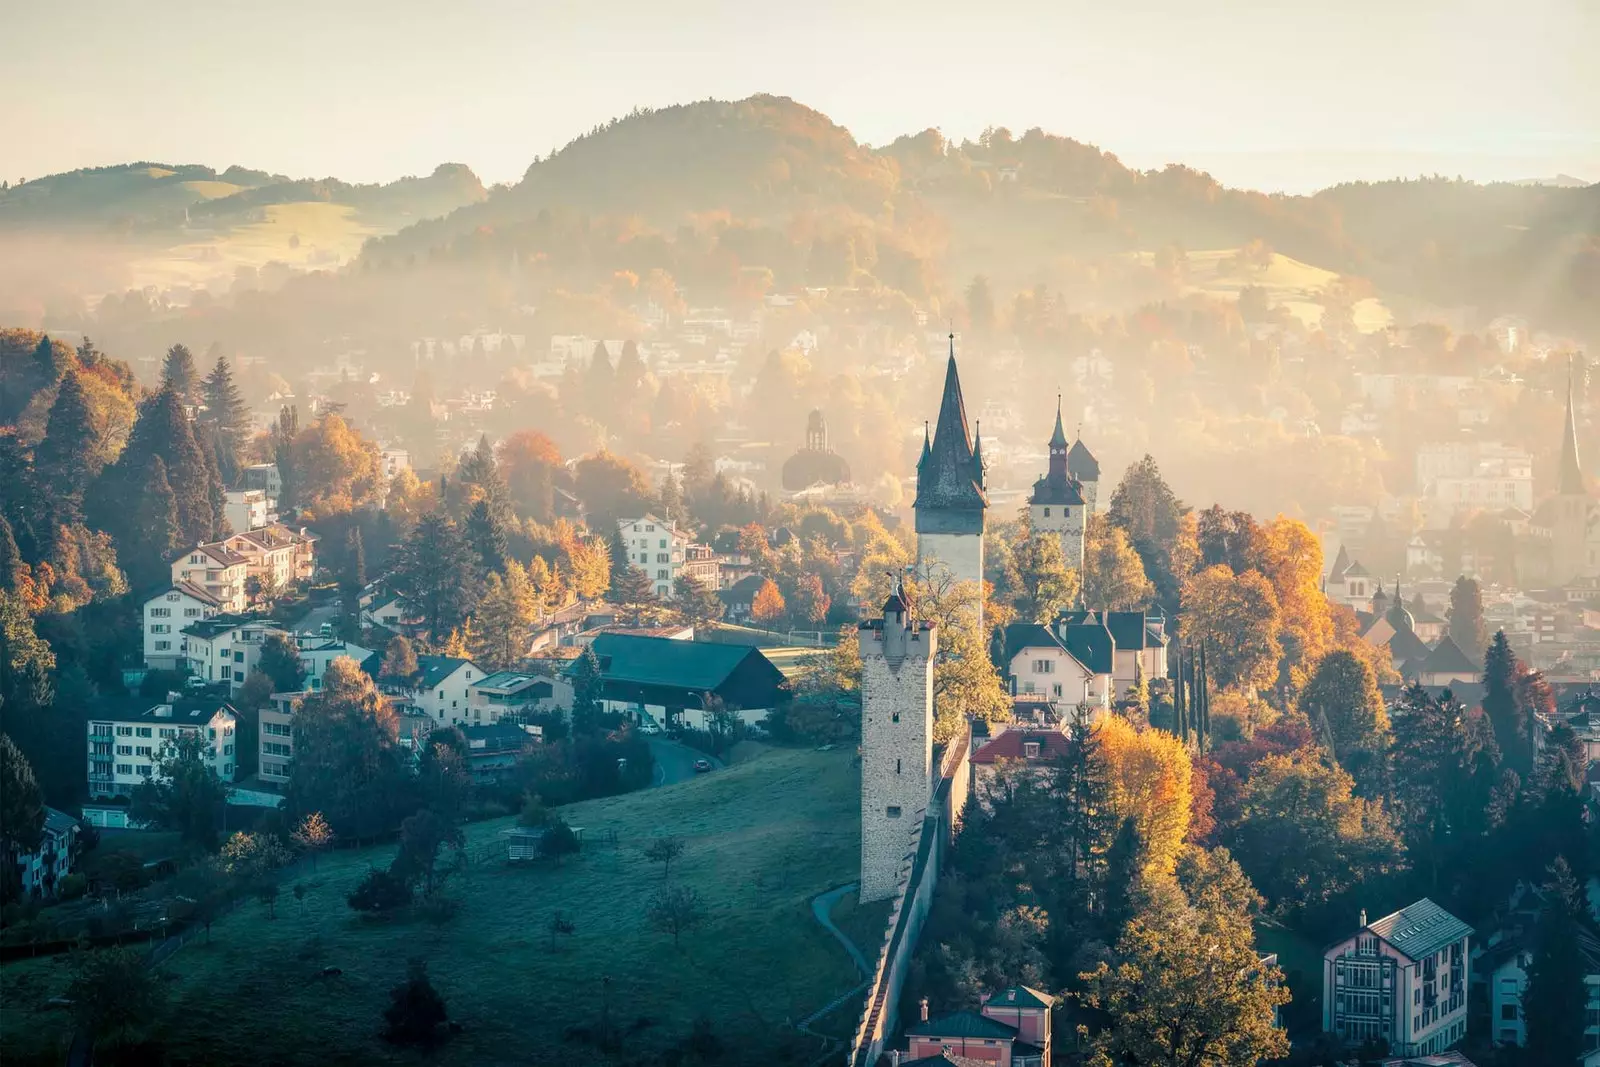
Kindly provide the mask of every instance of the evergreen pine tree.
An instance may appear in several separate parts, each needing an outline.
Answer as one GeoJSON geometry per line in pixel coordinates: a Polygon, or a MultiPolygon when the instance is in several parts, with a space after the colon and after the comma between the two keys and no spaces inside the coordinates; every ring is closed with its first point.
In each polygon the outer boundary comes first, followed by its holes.
{"type": "Polygon", "coordinates": [[[163,362],[162,380],[163,388],[173,390],[183,404],[194,403],[199,399],[198,376],[193,355],[185,345],[178,343],[170,347],[163,362]]]}
{"type": "Polygon", "coordinates": [[[46,386],[52,385],[59,379],[66,369],[63,361],[58,358],[53,341],[45,334],[36,347],[34,357],[38,371],[46,386]]]}
{"type": "Polygon", "coordinates": [[[16,593],[22,584],[23,569],[25,565],[17,546],[9,520],[0,511],[0,592],[16,593]]]}
{"type": "Polygon", "coordinates": [[[202,456],[206,481],[206,496],[210,509],[211,525],[207,540],[217,540],[232,533],[226,515],[226,492],[213,445],[214,436],[203,429],[195,437],[202,456]]]}
{"type": "Polygon", "coordinates": [[[1066,871],[1072,880],[1086,882],[1093,898],[1103,894],[1106,858],[1118,829],[1118,822],[1109,802],[1112,792],[1109,767],[1087,716],[1078,716],[1069,727],[1067,749],[1054,778],[1054,792],[1061,808],[1055,825],[1062,836],[1066,871]]]}
{"type": "Polygon", "coordinates": [[[52,487],[52,501],[57,507],[59,523],[66,524],[81,520],[85,493],[95,472],[91,467],[92,459],[98,452],[99,438],[80,378],[76,371],[69,371],[62,380],[56,398],[50,409],[45,435],[33,452],[36,472],[52,487]]]}
{"type": "Polygon", "coordinates": [[[1579,939],[1581,928],[1581,892],[1564,858],[1557,858],[1550,870],[1550,880],[1544,888],[1544,910],[1537,932],[1536,947],[1522,1001],[1527,1030],[1526,1062],[1532,1064],[1575,1064],[1583,1052],[1586,1001],[1585,966],[1579,939]]]}
{"type": "Polygon", "coordinates": [[[1098,901],[1098,910],[1103,916],[1106,939],[1113,940],[1127,921],[1142,910],[1142,901],[1146,895],[1143,884],[1143,872],[1148,860],[1148,848],[1134,816],[1130,815],[1122,820],[1106,854],[1105,889],[1098,901]]]}
{"type": "Polygon", "coordinates": [[[297,495],[300,480],[298,467],[296,443],[299,433],[298,408],[291,405],[283,405],[274,423],[271,435],[274,462],[278,469],[280,485],[279,511],[285,515],[293,513],[298,504],[297,495]]]}
{"type": "Polygon", "coordinates": [[[504,525],[496,512],[487,499],[480,499],[473,505],[465,524],[465,537],[477,557],[477,568],[480,579],[492,572],[503,571],[508,557],[508,539],[504,525]]]}
{"type": "Polygon", "coordinates": [[[123,468],[121,480],[126,488],[139,484],[138,476],[126,477],[128,471],[143,471],[142,462],[149,457],[160,457],[168,483],[177,505],[178,524],[182,541],[188,545],[202,543],[210,537],[216,526],[210,474],[179,396],[173,389],[165,388],[143,403],[125,449],[116,466],[123,468]]]}
{"type": "Polygon", "coordinates": [[[135,488],[128,508],[112,533],[117,546],[118,557],[127,575],[130,587],[136,589],[152,586],[170,577],[170,563],[180,543],[181,527],[179,523],[176,499],[169,481],[165,464],[159,455],[151,455],[137,461],[138,465],[131,473],[135,488]]]}
{"type": "Polygon", "coordinates": [[[1209,746],[1210,728],[1210,701],[1209,678],[1207,672],[1205,654],[1205,644],[1202,639],[1199,651],[1197,670],[1196,701],[1196,723],[1197,747],[1200,752],[1205,752],[1209,746]]]}
{"type": "Polygon", "coordinates": [[[460,624],[476,600],[475,558],[473,551],[452,522],[436,511],[422,517],[406,540],[396,551],[390,580],[406,607],[422,616],[432,641],[440,642],[460,624]]]}
{"type": "Polygon", "coordinates": [[[572,679],[574,696],[570,716],[570,722],[573,733],[577,735],[592,733],[599,725],[602,676],[599,661],[591,646],[586,646],[583,653],[577,658],[572,679]]]}
{"type": "Polygon", "coordinates": [[[1515,688],[1517,658],[1503,630],[1496,632],[1485,655],[1483,680],[1484,692],[1482,707],[1493,729],[1505,766],[1515,770],[1522,779],[1526,780],[1531,770],[1531,752],[1520,739],[1523,734],[1515,688]]]}
{"type": "Polygon", "coordinates": [[[1450,605],[1447,611],[1450,636],[1469,658],[1474,658],[1482,654],[1489,641],[1484,618],[1481,589],[1477,581],[1462,575],[1456,581],[1450,593],[1450,605]]]}
{"type": "Polygon", "coordinates": [[[248,409],[233,379],[231,368],[225,356],[219,356],[212,370],[204,379],[202,393],[205,406],[204,421],[214,429],[216,436],[217,463],[228,484],[234,484],[241,461],[240,457],[248,438],[250,422],[248,409]]]}
{"type": "Polygon", "coordinates": [[[684,507],[682,489],[674,473],[670,469],[660,485],[659,497],[664,519],[677,521],[681,526],[688,519],[684,507]]]}

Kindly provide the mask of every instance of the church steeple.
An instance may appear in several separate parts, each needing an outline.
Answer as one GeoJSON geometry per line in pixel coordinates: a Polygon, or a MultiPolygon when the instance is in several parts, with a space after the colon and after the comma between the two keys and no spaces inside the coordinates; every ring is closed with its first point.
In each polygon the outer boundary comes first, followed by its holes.
{"type": "Polygon", "coordinates": [[[1050,453],[1053,457],[1058,451],[1064,456],[1069,444],[1065,435],[1062,417],[1061,397],[1058,392],[1058,405],[1053,433],[1048,443],[1050,453]]]}
{"type": "Polygon", "coordinates": [[[1579,459],[1576,425],[1572,358],[1569,356],[1564,432],[1559,466],[1558,493],[1562,495],[1585,495],[1586,489],[1579,459]]]}

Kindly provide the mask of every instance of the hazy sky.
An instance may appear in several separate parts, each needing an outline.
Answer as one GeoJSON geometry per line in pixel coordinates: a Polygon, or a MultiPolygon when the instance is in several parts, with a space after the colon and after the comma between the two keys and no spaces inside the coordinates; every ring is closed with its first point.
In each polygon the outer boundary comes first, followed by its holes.
{"type": "Polygon", "coordinates": [[[489,182],[517,179],[533,157],[632,107],[771,92],[814,106],[870,144],[935,125],[954,138],[975,136],[987,125],[1042,128],[1098,144],[1139,168],[1180,160],[1209,170],[1228,184],[1303,191],[1341,179],[1439,171],[1488,181],[1568,173],[1600,182],[1600,0],[1166,0],[901,2],[597,0],[589,4],[498,0],[88,0],[72,4],[0,0],[0,176],[12,178],[131,160],[247,165],[295,175],[383,181],[450,161],[467,163],[489,182]]]}

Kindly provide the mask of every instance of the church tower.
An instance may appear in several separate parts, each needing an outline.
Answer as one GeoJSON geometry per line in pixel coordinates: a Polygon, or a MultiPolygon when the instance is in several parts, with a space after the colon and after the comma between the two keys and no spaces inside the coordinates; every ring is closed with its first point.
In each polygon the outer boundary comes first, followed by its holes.
{"type": "Polygon", "coordinates": [[[1580,464],[1577,437],[1572,365],[1569,360],[1564,432],[1558,470],[1557,494],[1553,502],[1554,516],[1552,523],[1552,579],[1560,585],[1589,573],[1588,536],[1590,501],[1580,464]]]}
{"type": "MultiPolygon", "coordinates": [[[[956,581],[982,583],[984,570],[984,535],[987,499],[980,437],[970,436],[954,351],[953,333],[939,416],[930,441],[925,430],[924,447],[917,466],[917,493],[914,505],[918,572],[926,576],[937,566],[948,571],[956,581]]],[[[979,601],[978,633],[982,633],[982,605],[979,601]]]]}
{"type": "Polygon", "coordinates": [[[1033,531],[1055,533],[1060,539],[1066,564],[1082,573],[1088,505],[1083,495],[1083,485],[1070,474],[1068,441],[1065,436],[1058,395],[1058,409],[1053,433],[1049,441],[1048,474],[1035,482],[1029,502],[1030,525],[1033,531]]]}
{"type": "Polygon", "coordinates": [[[1083,443],[1080,432],[1072,445],[1067,458],[1068,472],[1080,485],[1089,515],[1097,513],[1100,467],[1096,459],[1083,443]]]}
{"type": "Polygon", "coordinates": [[[861,867],[859,900],[865,902],[889,898],[895,893],[914,821],[924,817],[932,791],[933,677],[936,636],[934,626],[914,620],[899,583],[883,605],[882,618],[863,620],[859,625],[862,713],[861,748],[861,867]]]}

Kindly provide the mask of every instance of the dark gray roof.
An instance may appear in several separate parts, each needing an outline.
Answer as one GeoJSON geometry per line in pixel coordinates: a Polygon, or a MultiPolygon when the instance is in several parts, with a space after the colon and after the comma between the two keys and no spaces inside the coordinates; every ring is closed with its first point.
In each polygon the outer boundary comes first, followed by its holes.
{"type": "Polygon", "coordinates": [[[1048,475],[1035,481],[1030,499],[1031,504],[1046,505],[1076,506],[1085,504],[1079,483],[1069,478],[1056,478],[1048,475]]]}
{"type": "Polygon", "coordinates": [[[1075,440],[1068,454],[1068,468],[1070,473],[1080,481],[1099,481],[1100,467],[1096,459],[1079,438],[1075,440]]]}
{"type": "Polygon", "coordinates": [[[1397,668],[1414,662],[1419,665],[1429,657],[1431,649],[1411,629],[1403,629],[1395,632],[1388,643],[1392,659],[1397,668]]]}
{"type": "Polygon", "coordinates": [[[916,509],[967,511],[983,511],[988,505],[981,461],[969,429],[953,348],[953,338],[939,414],[932,439],[918,464],[918,489],[914,505],[916,509]]]}
{"type": "MultiPolygon", "coordinates": [[[[606,633],[598,636],[591,646],[600,663],[602,675],[606,680],[707,691],[718,689],[749,657],[757,657],[776,677],[780,673],[752,646],[685,641],[656,637],[606,633]]],[[[575,674],[579,665],[576,660],[565,669],[567,674],[575,674]]]]}
{"type": "Polygon", "coordinates": [[[1420,666],[1420,670],[1428,673],[1477,672],[1479,668],[1447,633],[1433,649],[1420,666]]]}
{"type": "Polygon", "coordinates": [[[472,663],[466,658],[434,655],[417,655],[419,671],[415,685],[420,688],[430,688],[442,682],[464,665],[472,663]]]}
{"type": "Polygon", "coordinates": [[[1112,635],[1103,623],[1086,623],[1065,626],[1062,643],[1075,658],[1095,674],[1109,675],[1113,673],[1115,644],[1112,635]]]}
{"type": "Polygon", "coordinates": [[[1049,1009],[1055,1001],[1050,994],[1028,987],[1019,985],[1008,988],[994,995],[987,1003],[988,1007],[998,1008],[1049,1009]]]}
{"type": "Polygon", "coordinates": [[[1473,932],[1470,926],[1426,897],[1414,903],[1371,923],[1367,928],[1412,960],[1419,961],[1473,932]]]}
{"type": "Polygon", "coordinates": [[[1165,640],[1150,630],[1147,621],[1147,613],[1143,611],[1098,611],[1075,610],[1064,612],[1058,617],[1060,621],[1075,625],[1087,623],[1092,619],[1103,621],[1113,637],[1117,651],[1141,650],[1165,644],[1165,640]]]}

